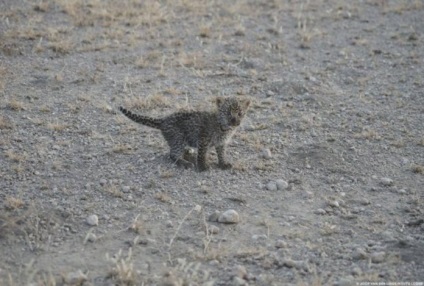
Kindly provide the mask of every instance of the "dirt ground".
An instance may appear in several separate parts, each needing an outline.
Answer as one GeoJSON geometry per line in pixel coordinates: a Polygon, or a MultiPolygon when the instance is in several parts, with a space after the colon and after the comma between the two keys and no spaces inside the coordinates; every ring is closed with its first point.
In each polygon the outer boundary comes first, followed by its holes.
{"type": "Polygon", "coordinates": [[[1,0],[0,9],[0,285],[378,285],[424,285],[424,61],[424,3],[420,0],[365,0],[359,1],[325,0],[282,1],[130,0],[1,0]],[[211,170],[203,173],[177,167],[168,158],[168,148],[159,131],[133,123],[116,110],[121,105],[141,114],[161,116],[182,108],[211,109],[216,95],[250,97],[253,103],[243,124],[229,145],[228,155],[235,168],[225,171],[216,167],[216,153],[210,153],[211,170]],[[234,209],[240,218],[232,224],[217,222],[213,216],[234,209]]]}

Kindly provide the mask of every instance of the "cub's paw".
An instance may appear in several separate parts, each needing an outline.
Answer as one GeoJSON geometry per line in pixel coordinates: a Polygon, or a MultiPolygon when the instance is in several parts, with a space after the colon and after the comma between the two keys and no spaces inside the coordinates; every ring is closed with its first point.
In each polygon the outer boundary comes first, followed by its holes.
{"type": "Polygon", "coordinates": [[[209,166],[205,164],[202,164],[198,166],[198,170],[199,172],[203,172],[209,170],[210,168],[209,166]]]}
{"type": "Polygon", "coordinates": [[[232,168],[232,164],[230,163],[225,163],[217,165],[220,166],[218,167],[224,170],[227,170],[232,168]]]}

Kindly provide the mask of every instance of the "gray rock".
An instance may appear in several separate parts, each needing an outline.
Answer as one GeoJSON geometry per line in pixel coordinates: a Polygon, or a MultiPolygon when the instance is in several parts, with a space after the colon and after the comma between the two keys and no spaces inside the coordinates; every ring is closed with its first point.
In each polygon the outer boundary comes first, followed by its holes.
{"type": "Polygon", "coordinates": [[[276,182],[272,181],[271,180],[268,184],[267,182],[266,189],[270,191],[275,191],[277,190],[277,186],[276,182]]]}
{"type": "Polygon", "coordinates": [[[93,226],[97,226],[99,221],[98,218],[98,216],[94,214],[92,216],[91,214],[88,218],[87,216],[86,222],[88,225],[93,226]]]}
{"type": "Polygon", "coordinates": [[[276,186],[278,190],[284,190],[288,188],[289,186],[288,182],[286,182],[286,181],[282,179],[278,179],[277,181],[276,179],[276,186]]]}
{"type": "Polygon", "coordinates": [[[340,206],[338,201],[336,200],[332,200],[328,202],[328,205],[335,208],[339,208],[339,206],[340,206]]]}
{"type": "Polygon", "coordinates": [[[355,285],[355,282],[354,277],[350,276],[345,277],[341,278],[332,285],[336,286],[348,286],[355,285]]]}
{"type": "Polygon", "coordinates": [[[218,222],[223,223],[234,224],[239,222],[240,221],[239,214],[234,210],[227,210],[219,216],[218,221],[218,222]]]}
{"type": "Polygon", "coordinates": [[[281,240],[277,240],[275,244],[275,247],[278,248],[286,248],[287,246],[287,242],[283,240],[279,239],[281,240]]]}
{"type": "Polygon", "coordinates": [[[218,234],[220,229],[216,226],[214,225],[209,225],[208,228],[209,234],[218,234]]]}
{"type": "Polygon", "coordinates": [[[365,250],[361,248],[357,248],[353,251],[352,258],[355,260],[360,260],[365,259],[367,258],[367,254],[365,250]]]}
{"type": "Polygon", "coordinates": [[[324,209],[321,208],[317,209],[314,213],[316,214],[323,215],[327,213],[324,209]]]}
{"type": "Polygon", "coordinates": [[[272,158],[272,154],[270,149],[266,148],[263,148],[261,151],[261,157],[268,160],[272,158]]]}
{"type": "Polygon", "coordinates": [[[370,255],[371,259],[372,262],[375,263],[380,263],[384,262],[386,255],[386,253],[382,251],[380,252],[375,252],[370,255]]]}
{"type": "Polygon", "coordinates": [[[103,186],[107,184],[107,180],[103,178],[104,179],[100,179],[99,183],[101,183],[99,184],[103,186]]]}
{"type": "Polygon", "coordinates": [[[95,242],[97,240],[97,236],[94,234],[90,232],[91,233],[88,233],[85,239],[85,242],[95,242]]]}
{"type": "Polygon", "coordinates": [[[259,234],[261,235],[254,235],[253,234],[252,239],[256,241],[261,240],[266,240],[268,238],[267,235],[263,234],[259,234]]]}
{"type": "Polygon", "coordinates": [[[129,193],[130,191],[130,186],[123,186],[122,188],[122,192],[125,193],[129,193]]]}
{"type": "Polygon", "coordinates": [[[356,266],[354,266],[351,271],[351,274],[355,276],[359,276],[362,275],[362,271],[360,267],[356,266]]]}
{"type": "Polygon", "coordinates": [[[384,178],[381,178],[380,183],[381,185],[386,186],[390,186],[394,185],[394,183],[392,179],[386,177],[382,177],[384,178]]]}
{"type": "Polygon", "coordinates": [[[239,277],[235,276],[234,278],[233,276],[233,281],[232,285],[239,286],[248,285],[246,281],[243,279],[239,277]]]}

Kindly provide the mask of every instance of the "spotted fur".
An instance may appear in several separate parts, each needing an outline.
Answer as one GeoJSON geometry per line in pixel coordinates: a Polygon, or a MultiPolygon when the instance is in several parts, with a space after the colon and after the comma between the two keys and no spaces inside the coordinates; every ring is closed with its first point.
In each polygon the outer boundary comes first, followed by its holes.
{"type": "Polygon", "coordinates": [[[138,123],[161,130],[163,136],[167,142],[170,148],[170,157],[175,163],[188,167],[193,164],[183,158],[186,146],[197,148],[197,167],[199,171],[204,171],[209,168],[206,162],[206,155],[209,148],[215,147],[218,157],[218,166],[223,169],[228,169],[232,167],[230,163],[226,161],[225,156],[226,145],[234,133],[235,129],[239,126],[247,111],[251,100],[234,97],[218,97],[216,100],[217,109],[213,111],[187,111],[177,112],[166,117],[157,119],[141,115],[137,115],[122,107],[119,108],[122,113],[130,119],[138,123]]]}

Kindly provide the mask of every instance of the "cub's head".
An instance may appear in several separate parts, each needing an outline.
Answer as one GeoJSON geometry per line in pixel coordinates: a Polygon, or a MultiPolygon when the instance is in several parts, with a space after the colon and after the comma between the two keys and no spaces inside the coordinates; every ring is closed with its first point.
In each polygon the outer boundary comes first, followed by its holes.
{"type": "Polygon", "coordinates": [[[251,101],[245,98],[229,97],[217,97],[216,100],[219,116],[219,120],[221,127],[221,131],[226,131],[234,128],[239,126],[247,111],[250,105],[251,101]]]}

